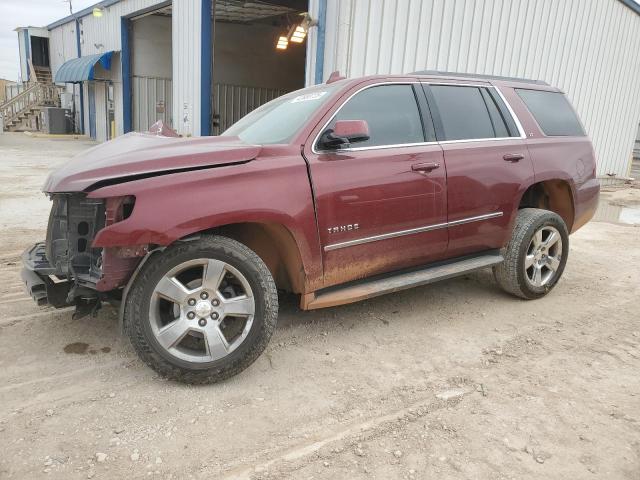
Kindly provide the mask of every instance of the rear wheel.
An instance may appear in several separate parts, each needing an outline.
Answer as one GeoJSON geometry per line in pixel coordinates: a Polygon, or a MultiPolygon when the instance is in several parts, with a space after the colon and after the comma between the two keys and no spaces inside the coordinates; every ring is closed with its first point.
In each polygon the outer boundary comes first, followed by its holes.
{"type": "Polygon", "coordinates": [[[569,240],[567,227],[561,217],[550,211],[532,208],[519,209],[512,237],[502,252],[505,260],[493,269],[496,280],[505,291],[522,298],[531,299],[539,298],[545,295],[556,285],[564,270],[568,255],[569,240]]]}
{"type": "Polygon", "coordinates": [[[236,374],[250,365],[265,348],[275,328],[278,306],[276,287],[268,269],[259,257],[247,247],[229,238],[218,236],[208,236],[201,239],[178,244],[151,258],[144,266],[136,279],[128,296],[125,308],[125,326],[135,349],[146,363],[164,376],[190,383],[212,383],[236,374]]]}

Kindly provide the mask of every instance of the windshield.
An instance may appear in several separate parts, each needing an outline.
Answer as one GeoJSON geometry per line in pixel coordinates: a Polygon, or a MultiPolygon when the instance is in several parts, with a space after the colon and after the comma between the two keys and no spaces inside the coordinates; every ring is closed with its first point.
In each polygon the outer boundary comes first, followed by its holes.
{"type": "Polygon", "coordinates": [[[221,136],[237,136],[244,142],[250,144],[275,144],[288,143],[303,125],[338,89],[338,84],[322,85],[299,90],[275,99],[267,103],[248,114],[225,131],[221,136]]]}

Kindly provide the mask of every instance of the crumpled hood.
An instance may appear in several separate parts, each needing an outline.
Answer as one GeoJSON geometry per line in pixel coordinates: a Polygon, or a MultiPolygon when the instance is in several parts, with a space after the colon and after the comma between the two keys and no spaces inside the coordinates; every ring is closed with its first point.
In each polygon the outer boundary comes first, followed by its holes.
{"type": "Polygon", "coordinates": [[[67,163],[49,175],[42,190],[47,193],[84,191],[98,182],[166,171],[217,166],[252,160],[258,156],[261,146],[243,144],[237,137],[209,137],[185,138],[157,135],[149,133],[129,133],[85,151],[74,157],[67,163]]]}

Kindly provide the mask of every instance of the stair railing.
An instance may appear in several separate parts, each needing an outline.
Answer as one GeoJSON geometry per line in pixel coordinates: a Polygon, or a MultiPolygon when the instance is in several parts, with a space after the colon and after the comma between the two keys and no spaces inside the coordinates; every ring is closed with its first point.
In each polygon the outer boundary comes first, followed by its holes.
{"type": "Polygon", "coordinates": [[[17,119],[23,114],[37,107],[47,104],[58,105],[59,97],[59,86],[37,83],[33,83],[25,90],[0,106],[0,115],[3,119],[3,123],[5,127],[17,119]]]}

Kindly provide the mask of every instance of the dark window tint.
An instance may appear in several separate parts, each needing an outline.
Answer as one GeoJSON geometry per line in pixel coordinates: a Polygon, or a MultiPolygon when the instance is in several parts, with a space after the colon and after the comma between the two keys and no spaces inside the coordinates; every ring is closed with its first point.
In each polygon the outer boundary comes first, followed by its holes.
{"type": "Polygon", "coordinates": [[[441,119],[444,132],[445,140],[478,139],[496,137],[490,114],[479,88],[473,87],[451,86],[431,85],[431,90],[441,119]]]}
{"type": "Polygon", "coordinates": [[[497,107],[500,113],[502,118],[506,125],[506,127],[509,132],[509,136],[516,137],[520,136],[520,133],[512,116],[507,106],[500,96],[495,88],[491,89],[486,89],[484,90],[493,101],[497,107]]]}
{"type": "Polygon", "coordinates": [[[353,144],[354,148],[373,146],[380,146],[424,142],[424,135],[419,112],[412,86],[408,85],[383,85],[369,88],[358,93],[345,104],[334,118],[328,128],[332,128],[337,120],[364,120],[369,124],[370,140],[353,144]]]}
{"type": "Polygon", "coordinates": [[[487,108],[494,131],[494,135],[499,138],[504,137],[509,137],[510,135],[506,124],[501,112],[493,98],[489,93],[487,89],[480,89],[487,108]]]}
{"type": "Polygon", "coordinates": [[[573,109],[563,93],[543,91],[536,90],[516,89],[516,91],[538,123],[545,135],[552,136],[584,136],[585,133],[573,109]]]}

